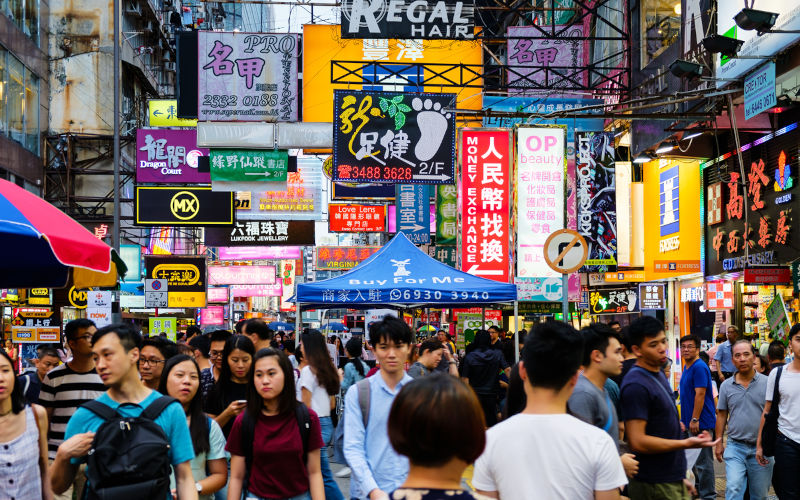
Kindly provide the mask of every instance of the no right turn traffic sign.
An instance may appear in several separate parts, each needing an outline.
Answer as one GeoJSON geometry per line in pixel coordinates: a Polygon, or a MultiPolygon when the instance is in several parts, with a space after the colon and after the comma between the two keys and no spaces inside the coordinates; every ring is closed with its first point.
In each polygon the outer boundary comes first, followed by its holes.
{"type": "Polygon", "coordinates": [[[581,268],[588,256],[588,246],[583,236],[573,230],[567,229],[562,229],[552,233],[545,242],[544,249],[544,258],[549,267],[555,271],[562,274],[569,274],[574,272],[581,268]]]}

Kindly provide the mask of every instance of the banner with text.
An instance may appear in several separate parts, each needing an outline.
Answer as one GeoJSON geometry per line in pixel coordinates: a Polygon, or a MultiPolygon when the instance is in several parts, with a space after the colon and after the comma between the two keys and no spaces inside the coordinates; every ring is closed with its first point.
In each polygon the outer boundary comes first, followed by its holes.
{"type": "Polygon", "coordinates": [[[436,240],[437,244],[448,245],[456,245],[458,221],[458,193],[455,185],[439,185],[436,189],[436,240]]]}
{"type": "Polygon", "coordinates": [[[316,247],[316,255],[315,270],[347,270],[351,269],[377,252],[382,247],[343,247],[316,247]]]}
{"type": "Polygon", "coordinates": [[[577,194],[577,213],[578,225],[577,230],[585,239],[589,248],[586,262],[579,272],[607,272],[616,270],[616,250],[617,246],[616,231],[615,164],[614,132],[576,132],[577,194]]]}
{"type": "Polygon", "coordinates": [[[395,200],[396,206],[396,230],[405,234],[412,243],[419,244],[426,244],[430,242],[430,201],[428,185],[412,184],[399,184],[395,186],[396,190],[395,200]]]}
{"type": "Polygon", "coordinates": [[[329,228],[330,232],[386,232],[386,227],[385,221],[386,217],[384,205],[329,204],[329,228]]]}

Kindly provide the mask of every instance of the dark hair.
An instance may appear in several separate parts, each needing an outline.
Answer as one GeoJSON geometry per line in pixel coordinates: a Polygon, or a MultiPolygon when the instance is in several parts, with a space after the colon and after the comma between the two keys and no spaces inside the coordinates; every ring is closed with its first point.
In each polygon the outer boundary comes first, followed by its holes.
{"type": "Polygon", "coordinates": [[[198,335],[202,335],[202,331],[198,326],[194,325],[191,325],[187,327],[186,332],[185,334],[186,338],[193,338],[193,337],[198,335]]]}
{"type": "Polygon", "coordinates": [[[786,350],[784,344],[779,340],[774,340],[769,343],[767,353],[767,357],[769,361],[775,360],[780,361],[784,360],[786,354],[786,350]]]}
{"type": "Polygon", "coordinates": [[[243,319],[241,320],[240,320],[235,324],[234,329],[235,334],[240,334],[243,332],[243,328],[245,324],[248,320],[247,319],[243,319]]]}
{"type": "Polygon", "coordinates": [[[640,347],[644,343],[646,338],[652,338],[657,337],[660,333],[664,332],[664,326],[662,322],[655,318],[650,316],[642,316],[633,321],[629,326],[627,336],[630,346],[636,346],[640,347]]]}
{"type": "Polygon", "coordinates": [[[255,367],[258,360],[267,357],[277,357],[279,366],[284,376],[284,384],[283,389],[279,397],[278,413],[282,414],[294,411],[298,403],[296,396],[296,392],[294,374],[294,370],[286,354],[277,349],[271,348],[263,348],[258,351],[255,356],[251,365],[248,383],[248,394],[246,411],[252,418],[257,419],[261,413],[263,406],[263,398],[258,392],[255,386],[254,380],[255,376],[255,367]]]}
{"type": "Polygon", "coordinates": [[[79,330],[88,328],[96,325],[93,321],[85,318],[80,318],[68,322],[64,328],[65,337],[67,341],[75,340],[75,338],[79,330]]]}
{"type": "Polygon", "coordinates": [[[560,391],[577,372],[581,364],[583,349],[583,337],[570,325],[560,321],[551,321],[546,323],[540,323],[534,326],[526,341],[524,352],[524,361],[528,379],[532,386],[560,391]]]}
{"type": "Polygon", "coordinates": [[[422,356],[427,350],[432,352],[444,348],[443,344],[437,340],[427,340],[420,345],[419,350],[419,355],[422,356]]]}
{"type": "Polygon", "coordinates": [[[770,366],[767,359],[763,356],[757,353],[755,357],[759,359],[761,363],[762,369],[764,370],[763,374],[768,375],[770,371],[770,366]]]}
{"type": "MultiPolygon", "coordinates": [[[[189,429],[194,448],[195,455],[210,451],[209,432],[209,425],[208,418],[203,411],[202,393],[199,384],[198,389],[194,396],[190,402],[186,413],[190,418],[190,422],[189,429]]],[[[197,372],[199,383],[200,371],[198,364],[193,357],[183,354],[178,354],[168,359],[164,366],[158,388],[158,392],[164,395],[168,395],[167,386],[167,381],[169,374],[174,367],[183,362],[188,361],[192,362],[197,372]]]]}
{"type": "Polygon", "coordinates": [[[255,357],[255,347],[251,339],[244,335],[231,335],[226,342],[222,356],[222,365],[220,371],[220,376],[216,383],[223,391],[226,384],[230,382],[231,378],[231,371],[228,359],[233,351],[238,349],[255,357]]]}
{"type": "Polygon", "coordinates": [[[364,377],[365,373],[363,363],[361,359],[362,349],[362,341],[360,337],[354,336],[347,341],[345,347],[347,353],[349,357],[345,362],[342,367],[344,369],[348,363],[352,363],[360,377],[364,377]]]}
{"type": "Polygon", "coordinates": [[[55,357],[60,359],[58,351],[55,347],[44,345],[46,346],[41,346],[37,348],[37,356],[39,360],[46,356],[50,356],[55,357]]]}
{"type": "Polygon", "coordinates": [[[301,349],[297,349],[296,347],[295,352],[295,358],[299,365],[304,359],[304,357],[301,349]]]}
{"type": "MultiPolygon", "coordinates": [[[[18,381],[16,377],[13,377],[13,388],[10,395],[12,408],[12,412],[15,414],[19,414],[24,409],[27,404],[23,391],[22,386],[18,381]]],[[[0,348],[0,355],[6,359],[10,365],[12,370],[14,369],[14,362],[5,350],[0,348]]]]}
{"type": "Polygon", "coordinates": [[[791,341],[792,338],[799,333],[800,333],[800,323],[793,325],[789,332],[789,333],[786,338],[787,341],[791,341]]]}
{"type": "Polygon", "coordinates": [[[694,343],[695,347],[699,349],[701,345],[701,341],[699,337],[696,335],[692,334],[688,334],[680,338],[679,343],[679,345],[683,345],[682,344],[687,341],[691,341],[694,343]]]}
{"type": "Polygon", "coordinates": [[[113,333],[118,337],[126,353],[135,348],[141,350],[143,340],[141,334],[133,325],[125,323],[117,323],[98,329],[93,335],[91,341],[92,347],[105,335],[113,333]]]}
{"type": "Polygon", "coordinates": [[[209,342],[209,351],[210,349],[210,344],[213,342],[223,341],[226,342],[233,336],[229,330],[216,330],[211,332],[209,342]]]}
{"type": "Polygon", "coordinates": [[[408,383],[399,391],[392,404],[388,421],[388,432],[390,441],[396,452],[407,457],[412,464],[427,467],[434,467],[444,465],[453,458],[457,458],[469,464],[474,462],[483,452],[485,445],[485,418],[479,402],[474,392],[461,381],[446,374],[434,374],[408,383]],[[453,414],[459,417],[452,419],[453,414]]]}
{"type": "Polygon", "coordinates": [[[492,326],[488,327],[488,330],[492,330],[493,329],[499,333],[503,331],[499,326],[495,325],[490,325],[492,326]]]}
{"type": "Polygon", "coordinates": [[[391,341],[397,344],[411,344],[413,338],[413,334],[409,326],[402,320],[390,315],[386,315],[382,320],[371,324],[369,328],[369,343],[374,347],[382,341],[391,341]]]}
{"type": "Polygon", "coordinates": [[[624,326],[619,333],[620,337],[620,342],[625,348],[628,352],[632,353],[632,347],[630,342],[629,331],[629,326],[624,326]]]}
{"type": "Polygon", "coordinates": [[[156,348],[166,360],[168,360],[178,354],[178,349],[176,344],[167,338],[161,337],[148,337],[143,339],[140,349],[142,349],[146,346],[150,346],[156,348]]]}
{"type": "Polygon", "coordinates": [[[527,397],[524,388],[524,382],[520,376],[519,363],[512,366],[510,373],[508,383],[507,396],[505,402],[505,407],[503,410],[503,418],[505,419],[522,412],[525,408],[527,401],[527,397]]]}
{"type": "Polygon", "coordinates": [[[329,395],[336,395],[339,391],[340,385],[340,381],[338,373],[332,362],[323,336],[318,330],[310,329],[301,334],[301,343],[305,352],[305,356],[312,372],[315,376],[320,386],[324,387],[329,395]]]}
{"type": "Polygon", "coordinates": [[[491,346],[491,338],[489,332],[486,330],[481,329],[476,332],[473,342],[473,348],[479,350],[485,350],[491,346]]]}
{"type": "Polygon", "coordinates": [[[192,347],[193,350],[200,351],[201,355],[207,358],[209,357],[210,345],[211,341],[210,336],[206,334],[194,336],[187,344],[192,347]]]}
{"type": "Polygon", "coordinates": [[[613,327],[615,325],[620,325],[620,322],[616,320],[613,320],[608,323],[609,328],[610,327],[613,327]]]}
{"type": "Polygon", "coordinates": [[[591,353],[596,350],[600,351],[605,357],[606,351],[612,338],[620,340],[619,334],[612,329],[609,325],[594,322],[584,328],[579,332],[583,335],[584,345],[582,359],[582,366],[589,366],[591,363],[591,353]]]}
{"type": "Polygon", "coordinates": [[[256,334],[261,341],[272,340],[275,332],[267,326],[267,324],[262,320],[258,318],[253,318],[246,321],[242,329],[242,330],[248,334],[256,334]]]}
{"type": "Polygon", "coordinates": [[[294,340],[288,339],[283,341],[283,350],[286,352],[291,354],[295,354],[296,350],[296,344],[294,340]]]}
{"type": "Polygon", "coordinates": [[[738,339],[731,347],[731,354],[732,352],[734,347],[739,344],[743,343],[747,344],[750,348],[751,352],[755,355],[757,355],[756,349],[750,341],[751,340],[743,339],[738,339]]]}
{"type": "Polygon", "coordinates": [[[705,351],[701,351],[698,355],[698,356],[705,364],[709,365],[710,363],[710,358],[707,352],[705,351]]]}

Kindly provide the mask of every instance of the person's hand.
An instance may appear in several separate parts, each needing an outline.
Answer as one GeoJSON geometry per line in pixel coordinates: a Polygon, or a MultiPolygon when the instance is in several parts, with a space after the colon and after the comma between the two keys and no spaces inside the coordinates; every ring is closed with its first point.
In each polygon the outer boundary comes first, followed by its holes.
{"type": "Polygon", "coordinates": [[[759,464],[763,466],[765,466],[769,465],[769,460],[764,456],[763,452],[763,448],[760,446],[758,446],[756,452],[756,458],[759,464]]]}
{"type": "Polygon", "coordinates": [[[627,477],[632,478],[638,473],[639,468],[638,466],[639,462],[636,460],[634,455],[629,453],[625,453],[620,456],[621,461],[627,477]]]}
{"type": "Polygon", "coordinates": [[[694,485],[688,479],[684,479],[683,481],[688,491],[689,495],[693,497],[698,495],[698,493],[694,485]]]}
{"type": "Polygon", "coordinates": [[[718,462],[723,462],[723,455],[725,450],[725,446],[723,442],[720,440],[715,447],[715,456],[718,462]]]}
{"type": "Polygon", "coordinates": [[[176,489],[173,489],[171,490],[172,500],[178,500],[177,491],[176,489]]]}
{"type": "Polygon", "coordinates": [[[95,434],[94,432],[88,432],[86,433],[76,434],[62,443],[58,448],[58,453],[62,454],[67,458],[76,458],[84,456],[88,454],[91,448],[95,434]]]}
{"type": "Polygon", "coordinates": [[[225,411],[234,416],[237,416],[246,408],[247,404],[246,402],[233,401],[228,406],[225,411]]]}
{"type": "Polygon", "coordinates": [[[685,425],[681,420],[680,423],[681,432],[686,432],[686,428],[685,425]]]}
{"type": "Polygon", "coordinates": [[[707,431],[703,431],[703,432],[695,436],[690,437],[684,440],[687,448],[703,448],[712,447],[721,441],[721,439],[713,440],[711,434],[707,431]]]}
{"type": "Polygon", "coordinates": [[[388,494],[381,490],[377,488],[372,490],[369,494],[369,499],[372,500],[389,500],[389,498],[388,494]]]}
{"type": "Polygon", "coordinates": [[[699,434],[700,431],[699,426],[699,421],[691,421],[689,427],[691,433],[695,435],[699,434]]]}

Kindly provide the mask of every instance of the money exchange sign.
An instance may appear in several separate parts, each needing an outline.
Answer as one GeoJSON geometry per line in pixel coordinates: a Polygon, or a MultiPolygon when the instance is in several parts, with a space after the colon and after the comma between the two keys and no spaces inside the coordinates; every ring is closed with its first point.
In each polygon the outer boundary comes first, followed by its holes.
{"type": "Polygon", "coordinates": [[[511,136],[509,130],[483,129],[460,129],[460,160],[462,175],[460,198],[462,209],[461,255],[461,270],[471,274],[504,282],[509,282],[509,237],[510,219],[509,212],[511,164],[511,136]]]}
{"type": "Polygon", "coordinates": [[[614,142],[613,132],[576,132],[577,194],[577,215],[578,221],[577,230],[585,239],[589,247],[587,260],[580,272],[603,272],[616,270],[616,208],[615,185],[614,142]]]}
{"type": "Polygon", "coordinates": [[[220,121],[298,121],[298,78],[299,34],[277,34],[200,31],[198,35],[198,119],[220,121]]]}
{"type": "Polygon", "coordinates": [[[333,181],[346,182],[369,182],[442,184],[451,183],[454,175],[455,115],[445,110],[455,102],[455,94],[408,94],[392,92],[335,90],[334,95],[334,126],[333,181]]]}

